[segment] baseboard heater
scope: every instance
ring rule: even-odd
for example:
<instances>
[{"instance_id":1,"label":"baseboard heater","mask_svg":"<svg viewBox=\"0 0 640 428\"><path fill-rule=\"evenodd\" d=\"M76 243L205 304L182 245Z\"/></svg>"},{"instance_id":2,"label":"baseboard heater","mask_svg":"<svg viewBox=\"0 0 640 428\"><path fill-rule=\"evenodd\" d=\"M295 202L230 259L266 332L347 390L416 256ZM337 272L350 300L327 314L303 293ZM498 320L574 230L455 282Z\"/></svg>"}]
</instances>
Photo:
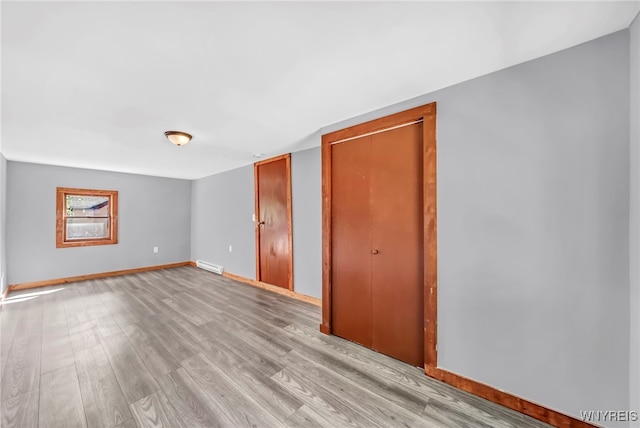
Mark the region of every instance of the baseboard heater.
<instances>
[{"instance_id":1,"label":"baseboard heater","mask_svg":"<svg viewBox=\"0 0 640 428\"><path fill-rule=\"evenodd\" d=\"M213 264L205 261L199 260L197 260L196 263L197 267L217 274L222 275L224 271L224 269L222 266Z\"/></svg>"}]
</instances>

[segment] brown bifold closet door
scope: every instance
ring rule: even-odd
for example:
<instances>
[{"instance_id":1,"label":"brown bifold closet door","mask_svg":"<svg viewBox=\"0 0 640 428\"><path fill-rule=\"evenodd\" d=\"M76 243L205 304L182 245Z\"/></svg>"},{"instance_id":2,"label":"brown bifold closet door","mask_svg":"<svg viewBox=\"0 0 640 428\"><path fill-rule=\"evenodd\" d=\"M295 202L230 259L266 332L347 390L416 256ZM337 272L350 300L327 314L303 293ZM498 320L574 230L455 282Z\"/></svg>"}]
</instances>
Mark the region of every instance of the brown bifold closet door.
<instances>
[{"instance_id":1,"label":"brown bifold closet door","mask_svg":"<svg viewBox=\"0 0 640 428\"><path fill-rule=\"evenodd\" d=\"M333 260L332 279L333 288L332 301L333 333L368 347L372 347L371 269L371 261L370 246L371 242L370 211L371 137L363 137L343 143L332 145L332 182L336 183L332 193L332 205L333 209L332 222L332 256Z\"/></svg>"},{"instance_id":2,"label":"brown bifold closet door","mask_svg":"<svg viewBox=\"0 0 640 428\"><path fill-rule=\"evenodd\" d=\"M422 366L424 359L423 309L424 305L423 218L423 169L422 122L372 135L371 212L372 284L371 288L373 329L372 348L378 351L416 366Z\"/></svg>"},{"instance_id":3,"label":"brown bifold closet door","mask_svg":"<svg viewBox=\"0 0 640 428\"><path fill-rule=\"evenodd\" d=\"M424 341L423 318L424 311L423 252L423 162L422 123L416 123L331 145L332 215L331 219L332 265L332 329L335 334L416 366L422 366L424 362Z\"/></svg>"}]
</instances>

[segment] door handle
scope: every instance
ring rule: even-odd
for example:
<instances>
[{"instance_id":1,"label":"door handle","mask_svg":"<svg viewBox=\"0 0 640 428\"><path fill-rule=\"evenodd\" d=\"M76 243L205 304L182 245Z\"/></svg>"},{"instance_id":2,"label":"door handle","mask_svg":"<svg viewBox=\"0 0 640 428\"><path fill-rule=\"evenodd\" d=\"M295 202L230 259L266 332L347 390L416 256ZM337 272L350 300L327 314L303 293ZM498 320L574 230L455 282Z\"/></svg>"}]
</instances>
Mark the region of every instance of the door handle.
<instances>
[{"instance_id":1,"label":"door handle","mask_svg":"<svg viewBox=\"0 0 640 428\"><path fill-rule=\"evenodd\" d=\"M264 221L260 221L258 224L258 226L264 226L265 224L265 222Z\"/></svg>"},{"instance_id":2,"label":"door handle","mask_svg":"<svg viewBox=\"0 0 640 428\"><path fill-rule=\"evenodd\" d=\"M376 249L373 249L371 252L371 254L375 255L379 253L380 252Z\"/></svg>"}]
</instances>

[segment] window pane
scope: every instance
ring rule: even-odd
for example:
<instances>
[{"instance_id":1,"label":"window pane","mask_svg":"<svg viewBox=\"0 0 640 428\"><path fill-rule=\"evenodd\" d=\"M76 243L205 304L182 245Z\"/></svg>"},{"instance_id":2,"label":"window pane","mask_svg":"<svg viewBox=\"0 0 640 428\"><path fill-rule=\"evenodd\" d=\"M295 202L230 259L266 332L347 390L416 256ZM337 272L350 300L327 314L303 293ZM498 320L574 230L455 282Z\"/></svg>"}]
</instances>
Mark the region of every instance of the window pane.
<instances>
[{"instance_id":1,"label":"window pane","mask_svg":"<svg viewBox=\"0 0 640 428\"><path fill-rule=\"evenodd\" d=\"M109 213L109 202L110 198L107 196L97 196L75 195L66 195L66 213L67 217L108 217Z\"/></svg>"},{"instance_id":2,"label":"window pane","mask_svg":"<svg viewBox=\"0 0 640 428\"><path fill-rule=\"evenodd\" d=\"M110 238L109 223L109 218L100 218L76 217L74 218L67 218L66 231L66 240L72 240L91 239Z\"/></svg>"},{"instance_id":3,"label":"window pane","mask_svg":"<svg viewBox=\"0 0 640 428\"><path fill-rule=\"evenodd\" d=\"M103 245L112 245L118 243L118 191L101 189L100 190L56 187L56 248L63 248L80 246Z\"/></svg>"}]
</instances>

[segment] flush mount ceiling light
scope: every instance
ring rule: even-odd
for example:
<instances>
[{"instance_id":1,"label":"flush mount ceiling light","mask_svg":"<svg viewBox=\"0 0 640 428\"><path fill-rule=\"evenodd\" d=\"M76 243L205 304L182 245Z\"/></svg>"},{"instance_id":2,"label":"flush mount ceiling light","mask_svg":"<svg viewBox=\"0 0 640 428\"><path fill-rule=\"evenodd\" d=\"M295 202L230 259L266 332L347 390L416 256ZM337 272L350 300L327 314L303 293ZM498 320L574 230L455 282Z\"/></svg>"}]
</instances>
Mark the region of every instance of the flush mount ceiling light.
<instances>
[{"instance_id":1,"label":"flush mount ceiling light","mask_svg":"<svg viewBox=\"0 0 640 428\"><path fill-rule=\"evenodd\" d=\"M166 131L165 134L166 138L172 143L178 146L181 146L189 143L192 138L190 134L184 132L176 131Z\"/></svg>"}]
</instances>

